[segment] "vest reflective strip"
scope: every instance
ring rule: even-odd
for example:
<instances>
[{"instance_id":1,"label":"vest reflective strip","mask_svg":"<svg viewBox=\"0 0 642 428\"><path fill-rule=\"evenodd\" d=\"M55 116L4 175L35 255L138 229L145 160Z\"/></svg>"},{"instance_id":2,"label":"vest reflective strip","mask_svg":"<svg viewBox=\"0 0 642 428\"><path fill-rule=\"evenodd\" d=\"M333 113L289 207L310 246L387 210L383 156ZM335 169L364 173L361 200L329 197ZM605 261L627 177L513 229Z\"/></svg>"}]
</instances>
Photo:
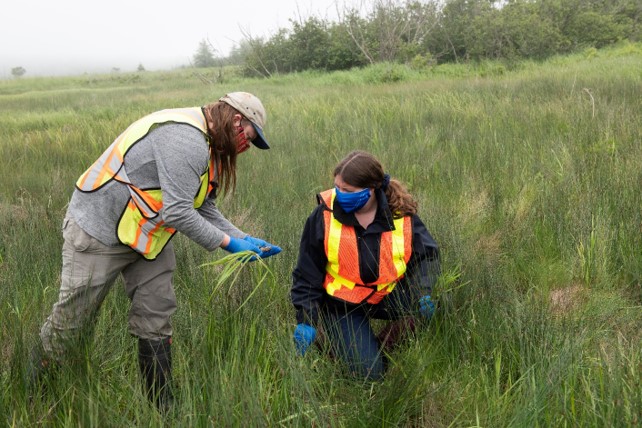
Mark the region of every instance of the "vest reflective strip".
<instances>
[{"instance_id":1,"label":"vest reflective strip","mask_svg":"<svg viewBox=\"0 0 642 428\"><path fill-rule=\"evenodd\" d=\"M147 246L148 237L143 235L143 245L141 245L141 237L144 223L148 221L147 219L143 218L136 229L136 233L134 241L130 244L132 248L139 248L141 247L146 248ZM136 205L130 201L127 209L134 211L136 210Z\"/></svg>"},{"instance_id":2,"label":"vest reflective strip","mask_svg":"<svg viewBox=\"0 0 642 428\"><path fill-rule=\"evenodd\" d=\"M143 191L132 185L130 188L130 195L134 201L136 205L140 210L144 217L150 219L155 217L158 213L162 207L162 200L156 200L152 197L147 192Z\"/></svg>"},{"instance_id":3,"label":"vest reflective strip","mask_svg":"<svg viewBox=\"0 0 642 428\"><path fill-rule=\"evenodd\" d=\"M214 188L212 184L218 179L218 171L220 167L219 165L215 165L210 154L210 159L207 178L207 182L205 183L202 182L197 195L195 199L195 208L199 208L202 204L206 198Z\"/></svg>"},{"instance_id":4,"label":"vest reflective strip","mask_svg":"<svg viewBox=\"0 0 642 428\"><path fill-rule=\"evenodd\" d=\"M381 238L380 255L380 260L392 260L393 264L384 263L382 266L380 263L380 275L387 277L398 277L405 273L407 260L405 260L405 255L411 253L411 244L410 240L404 239L404 231L409 225L404 224L405 218L409 223L409 217L394 220L395 229L389 233L383 234ZM382 285L378 288L382 290ZM387 268L389 270L384 272Z\"/></svg>"},{"instance_id":5,"label":"vest reflective strip","mask_svg":"<svg viewBox=\"0 0 642 428\"><path fill-rule=\"evenodd\" d=\"M143 254L149 254L150 252L153 241L150 237L154 235L152 234L162 227L164 223L163 221L156 223L151 222L143 218L140 223L137 232L137 240L131 245L143 250Z\"/></svg>"},{"instance_id":6,"label":"vest reflective strip","mask_svg":"<svg viewBox=\"0 0 642 428\"><path fill-rule=\"evenodd\" d=\"M395 230L382 233L381 237L379 267L379 277L374 283L362 285L360 276L356 233L352 227L345 227L333 216L331 211L327 210L324 212L325 228L325 248L328 261L324 286L328 294L352 303L360 303L367 299L368 303L378 303L383 297L394 289L398 280L405 274L406 266L412 252L411 218L407 216L394 220ZM326 204L331 210L335 199L335 191L332 189L320 194ZM340 258L341 245L346 245Z\"/></svg>"},{"instance_id":7,"label":"vest reflective strip","mask_svg":"<svg viewBox=\"0 0 642 428\"><path fill-rule=\"evenodd\" d=\"M139 223L136 232L136 238L130 245L130 246L143 254L149 254L153 243L153 241L150 237L159 229L165 225L163 221L155 223L143 218ZM166 228L170 233L174 233L176 231L171 228Z\"/></svg>"},{"instance_id":8,"label":"vest reflective strip","mask_svg":"<svg viewBox=\"0 0 642 428\"><path fill-rule=\"evenodd\" d=\"M117 175L119 169L122 164L122 157L116 148L120 140L116 140L82 176L78 180L77 185L81 190L97 188L96 184L103 180L106 177L112 177ZM100 165L107 165L102 169ZM114 161L114 157L116 157L117 161Z\"/></svg>"},{"instance_id":9,"label":"vest reflective strip","mask_svg":"<svg viewBox=\"0 0 642 428\"><path fill-rule=\"evenodd\" d=\"M332 215L330 211L325 211L324 214L326 226L326 238L325 240L327 244L326 252L328 261L326 269L328 272L335 280L327 285L326 290L330 295L334 295L335 291L339 289L343 286L353 290L355 283L341 277L338 272L339 268L339 249L341 238L341 232L342 226ZM332 207L334 202L335 194L333 191L332 193L327 207Z\"/></svg>"}]
</instances>

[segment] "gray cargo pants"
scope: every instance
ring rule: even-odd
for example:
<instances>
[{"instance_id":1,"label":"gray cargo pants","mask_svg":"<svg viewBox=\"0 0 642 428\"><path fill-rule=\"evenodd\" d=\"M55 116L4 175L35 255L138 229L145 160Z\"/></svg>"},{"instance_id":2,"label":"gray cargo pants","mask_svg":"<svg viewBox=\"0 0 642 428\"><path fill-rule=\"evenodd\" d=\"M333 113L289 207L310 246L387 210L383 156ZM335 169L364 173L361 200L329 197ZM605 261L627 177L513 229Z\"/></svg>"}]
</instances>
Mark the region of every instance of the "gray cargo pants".
<instances>
[{"instance_id":1,"label":"gray cargo pants","mask_svg":"<svg viewBox=\"0 0 642 428\"><path fill-rule=\"evenodd\" d=\"M172 283L172 278L176 265L173 247L171 241L154 261L148 261L125 245L106 246L83 231L72 218L66 218L63 223L63 237L61 285L58 300L41 329L40 335L45 353L57 360L63 360L65 351L65 344L78 339L80 334L94 323L99 309L107 294L119 275L123 275L125 291L131 302L129 313L129 331L132 335L145 339L157 339L173 335L170 318L176 309L176 298Z\"/></svg>"}]
</instances>

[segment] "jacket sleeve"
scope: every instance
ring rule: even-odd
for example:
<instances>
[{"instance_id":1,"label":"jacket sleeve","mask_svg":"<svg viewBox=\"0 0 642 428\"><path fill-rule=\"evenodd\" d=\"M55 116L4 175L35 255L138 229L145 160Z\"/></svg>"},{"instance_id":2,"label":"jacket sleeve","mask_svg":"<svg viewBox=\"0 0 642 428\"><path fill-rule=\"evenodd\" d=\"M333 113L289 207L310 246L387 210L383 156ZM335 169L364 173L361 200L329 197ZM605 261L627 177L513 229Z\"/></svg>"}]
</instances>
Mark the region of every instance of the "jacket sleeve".
<instances>
[{"instance_id":1,"label":"jacket sleeve","mask_svg":"<svg viewBox=\"0 0 642 428\"><path fill-rule=\"evenodd\" d=\"M214 199L207 197L202 206L197 210L201 216L207 220L211 224L223 232L230 236L238 238L244 238L247 234L239 229L224 216L217 207Z\"/></svg>"},{"instance_id":2,"label":"jacket sleeve","mask_svg":"<svg viewBox=\"0 0 642 428\"><path fill-rule=\"evenodd\" d=\"M178 124L166 124L158 127L151 131L147 137L152 141L151 145L159 182L163 197L163 219L167 225L172 227L208 250L212 251L218 247L224 238L224 232L201 215L194 207L194 197L200 186L201 176L206 169L209 161L209 152L207 142L201 132L188 125Z\"/></svg>"},{"instance_id":3,"label":"jacket sleeve","mask_svg":"<svg viewBox=\"0 0 642 428\"><path fill-rule=\"evenodd\" d=\"M409 263L406 277L408 285L419 296L431 294L438 279L440 273L439 250L437 244L419 217L415 215L412 220L413 225L412 248L412 254Z\"/></svg>"},{"instance_id":4,"label":"jacket sleeve","mask_svg":"<svg viewBox=\"0 0 642 428\"><path fill-rule=\"evenodd\" d=\"M291 290L291 300L296 312L297 323L305 323L315 326L318 320L318 308L324 298L325 291L323 285L327 260L324 248L324 234L323 207L319 205L306 221L301 239L297 264L292 274L293 284Z\"/></svg>"}]
</instances>

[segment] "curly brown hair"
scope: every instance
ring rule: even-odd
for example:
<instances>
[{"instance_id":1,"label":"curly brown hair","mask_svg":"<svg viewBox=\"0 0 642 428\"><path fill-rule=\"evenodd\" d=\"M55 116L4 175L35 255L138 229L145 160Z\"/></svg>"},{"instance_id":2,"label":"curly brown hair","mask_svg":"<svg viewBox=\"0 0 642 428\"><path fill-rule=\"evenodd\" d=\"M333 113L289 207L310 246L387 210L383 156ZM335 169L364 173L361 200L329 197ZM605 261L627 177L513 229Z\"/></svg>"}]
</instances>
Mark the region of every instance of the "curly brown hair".
<instances>
[{"instance_id":1,"label":"curly brown hair","mask_svg":"<svg viewBox=\"0 0 642 428\"><path fill-rule=\"evenodd\" d=\"M379 161L371 154L367 152L358 150L350 153L335 167L333 175L335 176L340 175L344 182L356 187L371 188L377 189L382 188L388 200L389 207L396 218L408 215L413 215L417 213L418 205L403 183L395 179L390 179L389 183L385 183L386 177L383 167Z\"/></svg>"},{"instance_id":2,"label":"curly brown hair","mask_svg":"<svg viewBox=\"0 0 642 428\"><path fill-rule=\"evenodd\" d=\"M202 109L206 119L213 163L218 166L218 183L224 194L234 190L236 185L237 135L237 131L234 125L234 115L241 113L226 103L220 101L204 105Z\"/></svg>"}]
</instances>

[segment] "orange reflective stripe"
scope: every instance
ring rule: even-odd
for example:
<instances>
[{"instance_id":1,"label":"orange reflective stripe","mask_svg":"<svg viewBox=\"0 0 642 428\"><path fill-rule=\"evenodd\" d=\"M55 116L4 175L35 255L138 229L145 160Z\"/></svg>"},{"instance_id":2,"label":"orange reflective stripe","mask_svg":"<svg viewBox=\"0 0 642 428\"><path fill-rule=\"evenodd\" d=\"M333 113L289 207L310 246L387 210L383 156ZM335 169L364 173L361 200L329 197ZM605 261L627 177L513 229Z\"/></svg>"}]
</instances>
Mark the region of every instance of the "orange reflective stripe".
<instances>
[{"instance_id":1,"label":"orange reflective stripe","mask_svg":"<svg viewBox=\"0 0 642 428\"><path fill-rule=\"evenodd\" d=\"M162 200L157 200L148 193L139 189L131 184L129 187L142 201L146 206L145 208L150 208L151 214L145 217L150 217L154 216L151 213L155 214L159 212L162 207ZM138 205L142 212L142 206Z\"/></svg>"},{"instance_id":2,"label":"orange reflective stripe","mask_svg":"<svg viewBox=\"0 0 642 428\"><path fill-rule=\"evenodd\" d=\"M110 178L114 175L116 171L113 171L113 166L112 168L111 162L114 156L118 152L116 144L112 144L112 149L106 153L101 156L97 162L103 165L101 169L97 171L95 180L91 184L92 189L96 189L103 185L105 181L106 182L105 178L108 173ZM100 167L97 164L96 167Z\"/></svg>"},{"instance_id":3,"label":"orange reflective stripe","mask_svg":"<svg viewBox=\"0 0 642 428\"><path fill-rule=\"evenodd\" d=\"M161 228L165 221L161 221L156 224L154 228L147 233L148 238L149 237L153 236L154 233ZM152 239L148 239L147 246L146 244L144 253L147 254L150 252L152 241Z\"/></svg>"},{"instance_id":4,"label":"orange reflective stripe","mask_svg":"<svg viewBox=\"0 0 642 428\"><path fill-rule=\"evenodd\" d=\"M89 171L87 171L81 176L77 184L79 188L83 188L86 181L89 175Z\"/></svg>"},{"instance_id":5,"label":"orange reflective stripe","mask_svg":"<svg viewBox=\"0 0 642 428\"><path fill-rule=\"evenodd\" d=\"M210 155L209 167L208 176L208 183L207 192L208 196L213 189L213 185L211 184L215 181L216 177L216 172L213 160L212 159L211 152Z\"/></svg>"},{"instance_id":6,"label":"orange reflective stripe","mask_svg":"<svg viewBox=\"0 0 642 428\"><path fill-rule=\"evenodd\" d=\"M135 238L131 244L132 249L133 248L138 248L140 238L142 234L142 229L143 225L149 220L142 218L137 227L136 230Z\"/></svg>"},{"instance_id":7,"label":"orange reflective stripe","mask_svg":"<svg viewBox=\"0 0 642 428\"><path fill-rule=\"evenodd\" d=\"M112 177L114 175L110 172L112 171L107 171L107 168L104 168L100 170L100 172L97 177L94 181L91 188L95 189L99 188L105 176L108 174Z\"/></svg>"}]
</instances>

